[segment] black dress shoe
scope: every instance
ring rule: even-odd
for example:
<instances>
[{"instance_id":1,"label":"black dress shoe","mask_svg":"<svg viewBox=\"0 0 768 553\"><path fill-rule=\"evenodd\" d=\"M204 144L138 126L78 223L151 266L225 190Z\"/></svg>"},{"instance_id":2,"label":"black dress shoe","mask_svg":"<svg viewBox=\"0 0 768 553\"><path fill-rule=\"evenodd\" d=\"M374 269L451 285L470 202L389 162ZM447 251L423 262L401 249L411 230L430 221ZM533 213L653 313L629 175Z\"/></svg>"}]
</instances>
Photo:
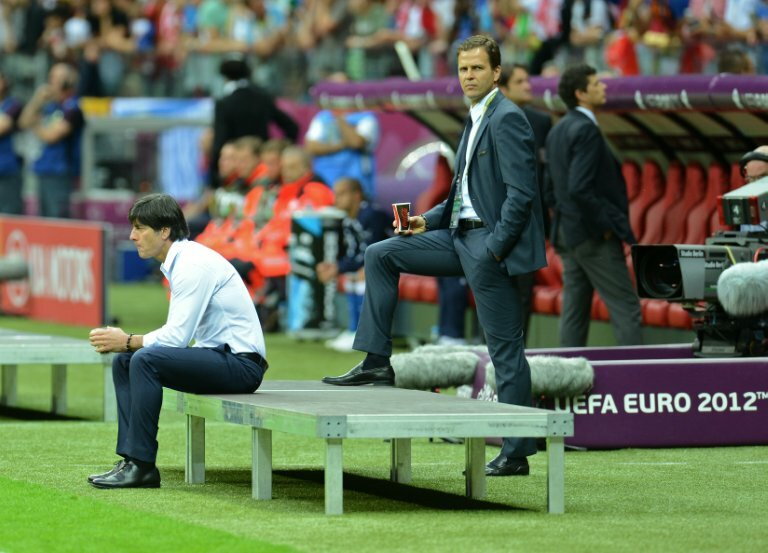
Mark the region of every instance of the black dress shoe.
<instances>
[{"instance_id":1,"label":"black dress shoe","mask_svg":"<svg viewBox=\"0 0 768 553\"><path fill-rule=\"evenodd\" d=\"M509 458L501 454L486 465L485 470L486 476L524 476L529 475L529 466L527 458Z\"/></svg>"},{"instance_id":2,"label":"black dress shoe","mask_svg":"<svg viewBox=\"0 0 768 553\"><path fill-rule=\"evenodd\" d=\"M112 475L121 470L127 461L124 459L119 460L121 461L116 462L112 469L104 473L91 475L87 477L90 484L94 479L100 478L104 478Z\"/></svg>"},{"instance_id":3,"label":"black dress shoe","mask_svg":"<svg viewBox=\"0 0 768 553\"><path fill-rule=\"evenodd\" d=\"M323 377L322 382L335 385L344 386L352 386L369 384L387 386L394 386L395 380L395 374L391 365L384 366L371 369L363 370L363 362L361 362L343 375L338 377Z\"/></svg>"},{"instance_id":4,"label":"black dress shoe","mask_svg":"<svg viewBox=\"0 0 768 553\"><path fill-rule=\"evenodd\" d=\"M103 489L124 488L160 488L160 475L156 465L149 468L142 468L130 461L124 464L122 468L110 475L102 478L96 478L90 483L95 487Z\"/></svg>"}]
</instances>

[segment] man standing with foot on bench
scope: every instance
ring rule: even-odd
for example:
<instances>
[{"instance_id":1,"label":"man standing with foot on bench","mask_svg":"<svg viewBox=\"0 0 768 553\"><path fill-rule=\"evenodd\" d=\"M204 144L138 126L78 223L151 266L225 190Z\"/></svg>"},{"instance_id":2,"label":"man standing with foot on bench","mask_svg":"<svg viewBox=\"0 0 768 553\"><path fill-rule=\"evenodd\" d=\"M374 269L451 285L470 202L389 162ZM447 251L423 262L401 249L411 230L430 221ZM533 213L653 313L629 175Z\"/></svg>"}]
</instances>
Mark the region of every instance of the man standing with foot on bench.
<instances>
[{"instance_id":1,"label":"man standing with foot on bench","mask_svg":"<svg viewBox=\"0 0 768 553\"><path fill-rule=\"evenodd\" d=\"M153 193L138 200L128 215L133 227L130 236L141 258L161 261L161 270L170 283L171 294L167 323L160 328L144 335L133 334L114 327L98 328L90 331L90 342L99 353L120 352L113 360L113 375L118 407L118 429L116 453L122 458L109 472L88 477L88 481L97 488L155 488L160 486L160 475L155 463L158 446L156 439L164 386L178 391L205 394L242 394L254 392L260 385L267 367L264 338L254 305L243 282L232 265L216 252L196 242L188 241L189 231L180 207L171 196Z\"/></svg>"},{"instance_id":2,"label":"man standing with foot on bench","mask_svg":"<svg viewBox=\"0 0 768 553\"><path fill-rule=\"evenodd\" d=\"M474 294L480 324L484 331L495 369L499 402L531 406L530 370L523 351L523 323L519 295L514 284L516 276L534 271L546 265L542 217L536 173L536 159L533 132L523 112L496 89L502 69L499 48L493 39L483 36L472 36L458 47L458 73L463 92L471 103L470 116L459 145L454 179L448 199L422 215L410 217L410 229L398 236L368 246L365 256L367 285L361 317L353 348L368 353L362 362L341 377L324 377L323 382L336 385L394 385L395 376L390 363L392 321L397 300L399 274L410 273L437 276L465 276ZM500 455L486 466L486 476L528 475L527 457L537 452L533 439L505 438Z\"/></svg>"}]
</instances>

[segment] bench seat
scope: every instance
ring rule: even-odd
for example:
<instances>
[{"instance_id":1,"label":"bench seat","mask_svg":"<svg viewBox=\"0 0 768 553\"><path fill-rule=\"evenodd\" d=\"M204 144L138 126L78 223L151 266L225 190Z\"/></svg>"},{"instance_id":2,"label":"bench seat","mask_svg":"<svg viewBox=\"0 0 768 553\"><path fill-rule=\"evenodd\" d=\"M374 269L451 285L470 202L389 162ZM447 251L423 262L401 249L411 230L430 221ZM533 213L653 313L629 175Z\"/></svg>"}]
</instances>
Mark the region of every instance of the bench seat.
<instances>
[{"instance_id":1,"label":"bench seat","mask_svg":"<svg viewBox=\"0 0 768 553\"><path fill-rule=\"evenodd\" d=\"M411 482L411 439L438 436L464 438L466 450L466 496L477 499L485 496L485 439L490 436L541 437L547 440L548 513L564 513L564 438L573 435L573 414L455 397L427 392L387 387L337 387L314 381L266 381L256 393L240 395L201 395L165 390L164 408L187 415L185 479L187 483L203 483L205 479L205 420L228 422L252 427L252 497L264 501L272 498L272 431L283 432L293 435L323 439L326 445L325 464L325 513L343 514L343 485L342 444L344 439L361 438L391 438L391 480L401 483Z\"/></svg>"}]
</instances>

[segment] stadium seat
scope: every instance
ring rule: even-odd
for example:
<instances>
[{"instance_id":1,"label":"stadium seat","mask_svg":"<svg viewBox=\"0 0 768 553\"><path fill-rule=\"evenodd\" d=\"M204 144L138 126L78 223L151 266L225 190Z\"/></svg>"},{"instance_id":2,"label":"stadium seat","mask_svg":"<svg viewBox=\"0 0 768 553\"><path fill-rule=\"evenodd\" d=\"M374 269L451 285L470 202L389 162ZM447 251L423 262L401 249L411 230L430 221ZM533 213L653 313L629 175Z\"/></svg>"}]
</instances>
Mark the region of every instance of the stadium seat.
<instances>
[{"instance_id":1,"label":"stadium seat","mask_svg":"<svg viewBox=\"0 0 768 553\"><path fill-rule=\"evenodd\" d=\"M670 243L666 239L668 225L676 231L682 230L682 224L675 225L669 214L679 206L682 193L682 182L680 178L681 167L679 163L673 162L668 170L665 180L664 194L661 199L648 208L645 215L644 227L645 231L642 236L638 236L639 242L643 244L653 244ZM678 213L674 214L684 223L685 217Z\"/></svg>"},{"instance_id":2,"label":"stadium seat","mask_svg":"<svg viewBox=\"0 0 768 553\"><path fill-rule=\"evenodd\" d=\"M685 169L685 181L682 202L685 206L686 220L685 234L680 243L699 244L703 243L708 234L708 223L709 211L705 199L706 191L706 176L703 167L697 162L688 163Z\"/></svg>"},{"instance_id":3,"label":"stadium seat","mask_svg":"<svg viewBox=\"0 0 768 553\"><path fill-rule=\"evenodd\" d=\"M636 237L643 236L645 223L644 219L647 211L651 206L660 199L664 191L664 186L661 169L656 162L650 160L643 163L641 179L641 189L639 193L629 204L629 214L631 227Z\"/></svg>"},{"instance_id":4,"label":"stadium seat","mask_svg":"<svg viewBox=\"0 0 768 553\"><path fill-rule=\"evenodd\" d=\"M702 200L688 213L687 222L687 243L702 244L712 233L711 220L716 210L718 197L727 191L729 186L729 178L723 165L713 163L707 171L705 191Z\"/></svg>"}]
</instances>

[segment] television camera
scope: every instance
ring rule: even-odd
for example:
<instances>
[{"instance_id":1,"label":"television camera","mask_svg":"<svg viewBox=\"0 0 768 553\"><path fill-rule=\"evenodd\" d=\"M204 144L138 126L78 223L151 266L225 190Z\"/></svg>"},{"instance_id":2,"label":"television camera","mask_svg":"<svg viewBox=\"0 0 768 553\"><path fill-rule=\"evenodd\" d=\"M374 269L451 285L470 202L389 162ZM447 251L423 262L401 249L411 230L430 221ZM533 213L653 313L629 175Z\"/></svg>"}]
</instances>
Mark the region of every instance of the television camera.
<instances>
[{"instance_id":1,"label":"television camera","mask_svg":"<svg viewBox=\"0 0 768 553\"><path fill-rule=\"evenodd\" d=\"M722 224L734 226L742 225L740 230L721 231L707 239L704 244L635 245L631 248L639 297L679 302L692 316L696 339L693 345L694 355L701 357L732 357L768 355L768 262L755 263L768 258L768 229L765 225L768 218L768 177L720 196L719 211ZM727 271L738 278L722 278Z\"/></svg>"}]
</instances>

